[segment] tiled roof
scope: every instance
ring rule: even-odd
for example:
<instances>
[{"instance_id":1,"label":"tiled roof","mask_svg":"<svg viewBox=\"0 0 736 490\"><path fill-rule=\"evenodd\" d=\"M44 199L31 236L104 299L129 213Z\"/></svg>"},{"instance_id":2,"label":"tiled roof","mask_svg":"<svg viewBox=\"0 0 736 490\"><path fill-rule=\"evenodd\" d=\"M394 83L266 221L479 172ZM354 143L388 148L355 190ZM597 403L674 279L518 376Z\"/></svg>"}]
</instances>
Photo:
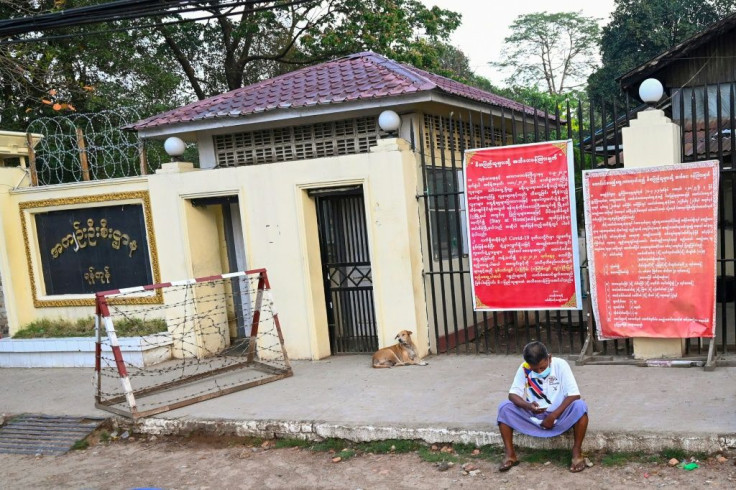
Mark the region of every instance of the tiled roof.
<instances>
[{"instance_id":1,"label":"tiled roof","mask_svg":"<svg viewBox=\"0 0 736 490\"><path fill-rule=\"evenodd\" d=\"M129 129L140 130L169 125L214 119L235 118L247 115L284 109L336 104L369 99L377 99L433 91L461 97L474 101L533 114L535 109L493 94L392 60L372 52L362 52L305 68L228 92L150 117L130 125Z\"/></svg>"}]
</instances>

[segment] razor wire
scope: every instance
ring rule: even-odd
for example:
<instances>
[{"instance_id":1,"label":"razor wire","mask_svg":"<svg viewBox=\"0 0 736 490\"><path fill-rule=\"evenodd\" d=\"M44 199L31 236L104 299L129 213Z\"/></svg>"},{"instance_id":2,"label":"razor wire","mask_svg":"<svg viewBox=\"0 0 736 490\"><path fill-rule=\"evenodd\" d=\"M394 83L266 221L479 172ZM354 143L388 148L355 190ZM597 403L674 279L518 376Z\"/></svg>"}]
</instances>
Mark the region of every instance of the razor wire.
<instances>
[{"instance_id":1,"label":"razor wire","mask_svg":"<svg viewBox=\"0 0 736 490\"><path fill-rule=\"evenodd\" d=\"M35 166L39 185L44 185L135 176L151 173L160 167L164 153L160 142L140 139L135 131L129 131L122 129L142 119L135 108L120 108L113 110L105 110L95 113L78 113L61 116L38 118L31 122L27 129L27 133L37 133L44 136L35 147ZM83 168L82 160L86 158L88 171Z\"/></svg>"}]
</instances>

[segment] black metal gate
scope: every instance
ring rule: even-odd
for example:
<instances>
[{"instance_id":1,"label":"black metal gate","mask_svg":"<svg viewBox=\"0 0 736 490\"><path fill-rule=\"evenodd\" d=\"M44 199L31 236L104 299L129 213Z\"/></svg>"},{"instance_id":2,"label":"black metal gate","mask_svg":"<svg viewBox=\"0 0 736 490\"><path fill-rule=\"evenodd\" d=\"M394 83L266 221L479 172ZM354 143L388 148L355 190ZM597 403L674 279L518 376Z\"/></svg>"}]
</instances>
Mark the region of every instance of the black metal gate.
<instances>
[{"instance_id":1,"label":"black metal gate","mask_svg":"<svg viewBox=\"0 0 736 490\"><path fill-rule=\"evenodd\" d=\"M320 245L331 349L331 354L374 352L378 347L373 298L373 290L371 266L367 237L365 213L362 187L338 191L327 191L314 193L317 207Z\"/></svg>"},{"instance_id":2,"label":"black metal gate","mask_svg":"<svg viewBox=\"0 0 736 490\"><path fill-rule=\"evenodd\" d=\"M583 226L581 171L597 167L622 167L624 154L621 142L621 130L644 106L636 107L578 101L576 105L566 101L550 111L528 109L521 112L499 108L484 113L472 112L447 116L424 114L418 127L411 126L411 144L421 160L423 191L417 196L425 218L425 287L433 346L437 353L520 353L524 345L531 340L542 340L556 354L580 354L589 327L594 329L592 314L589 318L587 261L581 263L581 278L583 283L584 309L579 311L547 311L477 312L473 310L465 229L462 163L465 149L568 139L573 139L578 223ZM717 159L721 162L721 185L719 197L719 232L716 348L719 354L733 352L736 347L736 259L734 255L736 203L736 172L733 165L735 97L731 86L728 110L722 110L720 86L715 109L709 111L706 100L704 112L693 95L689 99L673 97L675 103L666 112L682 129L682 161ZM633 353L633 342L626 340L593 341L593 352L602 355L629 355ZM705 354L711 340L694 338L686 340L686 352L690 355ZM581 248L585 249L581 232ZM696 118L689 115L702 113Z\"/></svg>"}]
</instances>

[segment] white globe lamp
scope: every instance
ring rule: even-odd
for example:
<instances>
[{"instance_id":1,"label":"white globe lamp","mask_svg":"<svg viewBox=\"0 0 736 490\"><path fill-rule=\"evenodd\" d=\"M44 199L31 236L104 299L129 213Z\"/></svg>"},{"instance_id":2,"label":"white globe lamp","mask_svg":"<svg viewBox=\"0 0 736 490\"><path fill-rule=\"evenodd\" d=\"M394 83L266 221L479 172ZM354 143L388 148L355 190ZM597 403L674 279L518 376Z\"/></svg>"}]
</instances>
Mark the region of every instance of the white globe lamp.
<instances>
[{"instance_id":1,"label":"white globe lamp","mask_svg":"<svg viewBox=\"0 0 736 490\"><path fill-rule=\"evenodd\" d=\"M664 91L661 82L656 79L651 78L643 81L639 88L639 94L642 101L653 107L662 97Z\"/></svg>"},{"instance_id":2,"label":"white globe lamp","mask_svg":"<svg viewBox=\"0 0 736 490\"><path fill-rule=\"evenodd\" d=\"M400 126L401 122L400 116L395 112L391 110L386 110L379 115L378 122L379 128L388 134L386 136L395 137L398 130Z\"/></svg>"},{"instance_id":3,"label":"white globe lamp","mask_svg":"<svg viewBox=\"0 0 736 490\"><path fill-rule=\"evenodd\" d=\"M177 161L180 156L184 153L186 149L186 145L184 141L177 137L170 137L165 140L164 144L164 148L168 155L172 156L172 160Z\"/></svg>"}]
</instances>

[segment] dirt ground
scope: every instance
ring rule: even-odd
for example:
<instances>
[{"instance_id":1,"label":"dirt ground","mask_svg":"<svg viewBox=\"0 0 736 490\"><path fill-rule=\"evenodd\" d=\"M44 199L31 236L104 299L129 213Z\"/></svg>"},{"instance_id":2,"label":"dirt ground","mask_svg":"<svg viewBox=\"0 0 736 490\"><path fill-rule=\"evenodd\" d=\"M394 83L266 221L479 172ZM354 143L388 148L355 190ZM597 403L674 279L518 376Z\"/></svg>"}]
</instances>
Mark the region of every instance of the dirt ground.
<instances>
[{"instance_id":1,"label":"dirt ground","mask_svg":"<svg viewBox=\"0 0 736 490\"><path fill-rule=\"evenodd\" d=\"M74 450L62 456L32 456L0 454L0 489L46 488L121 489L147 488L186 489L415 489L493 488L506 489L559 488L572 489L689 488L695 489L712 488L733 489L736 485L735 455L726 455L718 461L715 455L698 462L698 468L691 471L669 466L665 460L630 461L613 465L603 464L600 455L589 455L595 465L575 475L558 462L524 462L505 473L496 472L498 462L471 456L465 457L442 471L439 464L421 460L417 453L377 454L359 452L353 457L335 463L336 453L295 447L275 448L273 441L244 443L244 441L147 438L130 438L123 441L94 443L84 450ZM436 447L435 451L442 454L442 447Z\"/></svg>"}]
</instances>

